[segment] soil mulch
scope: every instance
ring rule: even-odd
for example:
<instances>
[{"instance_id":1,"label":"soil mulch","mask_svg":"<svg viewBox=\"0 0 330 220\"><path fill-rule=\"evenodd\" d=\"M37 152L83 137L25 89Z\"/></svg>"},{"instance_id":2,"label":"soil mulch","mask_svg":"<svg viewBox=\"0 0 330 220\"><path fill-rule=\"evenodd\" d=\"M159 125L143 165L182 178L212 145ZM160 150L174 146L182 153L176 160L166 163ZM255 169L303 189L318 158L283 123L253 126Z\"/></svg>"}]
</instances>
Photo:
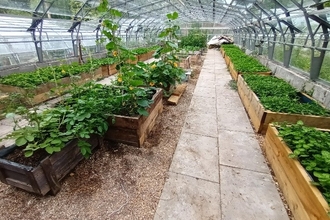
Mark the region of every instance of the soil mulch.
<instances>
[{"instance_id":1,"label":"soil mulch","mask_svg":"<svg viewBox=\"0 0 330 220\"><path fill-rule=\"evenodd\" d=\"M55 196L48 195L43 197L34 195L13 187L0 183L0 199L1 219L121 219L153 219L173 155L182 129L199 73L198 70L189 81L188 85L177 106L170 106L164 101L164 111L157 120L156 125L147 139L142 149L122 144L117 144L106 142L87 160L82 161L61 183L62 187L61 191Z\"/></svg>"}]
</instances>

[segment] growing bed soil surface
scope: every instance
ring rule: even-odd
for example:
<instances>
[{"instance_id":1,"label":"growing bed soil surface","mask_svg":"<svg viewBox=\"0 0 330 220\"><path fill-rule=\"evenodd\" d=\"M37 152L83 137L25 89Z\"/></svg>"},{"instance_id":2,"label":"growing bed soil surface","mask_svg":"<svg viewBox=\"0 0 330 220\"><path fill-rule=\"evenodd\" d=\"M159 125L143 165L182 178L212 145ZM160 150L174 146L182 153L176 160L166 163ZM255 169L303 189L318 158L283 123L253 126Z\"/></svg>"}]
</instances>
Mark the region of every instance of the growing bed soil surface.
<instances>
[{"instance_id":1,"label":"growing bed soil surface","mask_svg":"<svg viewBox=\"0 0 330 220\"><path fill-rule=\"evenodd\" d=\"M31 194L17 188L0 183L0 206L1 214L0 219L121 219L153 219L172 159L183 125L197 80L199 74L195 74L189 83L177 106L167 105L164 100L164 109L151 133L145 142L143 148L138 148L127 145L106 142L87 160L83 160L61 183L62 187L60 192L55 196L49 195L42 197Z\"/></svg>"}]
</instances>

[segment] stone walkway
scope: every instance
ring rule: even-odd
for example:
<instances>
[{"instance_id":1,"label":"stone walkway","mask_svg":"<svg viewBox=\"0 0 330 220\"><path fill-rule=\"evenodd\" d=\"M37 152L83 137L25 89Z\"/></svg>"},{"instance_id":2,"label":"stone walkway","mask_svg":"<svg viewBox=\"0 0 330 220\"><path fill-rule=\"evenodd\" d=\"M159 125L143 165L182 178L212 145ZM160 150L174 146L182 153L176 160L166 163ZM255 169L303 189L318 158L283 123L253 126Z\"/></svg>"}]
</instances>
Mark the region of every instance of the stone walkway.
<instances>
[{"instance_id":1,"label":"stone walkway","mask_svg":"<svg viewBox=\"0 0 330 220\"><path fill-rule=\"evenodd\" d=\"M181 135L179 142L177 146L169 172L169 177L166 182L158 206L154 220L164 219L169 220L207 220L211 219L236 220L242 219L247 220L282 220L289 219L274 183L246 113L237 92L231 89L228 84L231 79L225 63L219 51L215 50L209 50L199 77Z\"/></svg>"}]
</instances>

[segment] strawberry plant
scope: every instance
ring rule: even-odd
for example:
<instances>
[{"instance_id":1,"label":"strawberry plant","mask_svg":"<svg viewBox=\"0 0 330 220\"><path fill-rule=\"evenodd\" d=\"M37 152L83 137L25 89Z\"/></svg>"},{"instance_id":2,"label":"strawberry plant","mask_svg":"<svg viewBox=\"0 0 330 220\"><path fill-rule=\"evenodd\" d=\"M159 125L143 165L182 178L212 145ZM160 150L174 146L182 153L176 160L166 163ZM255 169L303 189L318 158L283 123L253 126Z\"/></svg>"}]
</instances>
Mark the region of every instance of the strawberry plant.
<instances>
[{"instance_id":1,"label":"strawberry plant","mask_svg":"<svg viewBox=\"0 0 330 220\"><path fill-rule=\"evenodd\" d=\"M323 194L328 203L330 204L330 133L325 131L317 130L315 128L309 127L304 126L300 120L297 124L287 125L289 124L283 124L278 127L279 132L279 136L283 138L283 139L287 145L293 152L289 157L299 160L302 165L308 172L313 179L313 184L316 185Z\"/></svg>"},{"instance_id":2,"label":"strawberry plant","mask_svg":"<svg viewBox=\"0 0 330 220\"><path fill-rule=\"evenodd\" d=\"M255 74L244 74L243 77L246 82L251 89L258 97L260 101L265 108L274 112L279 112L296 114L309 115L330 116L330 111L324 108L314 101L310 100L309 102L303 102L297 90L284 80L277 78L273 76L266 76Z\"/></svg>"},{"instance_id":3,"label":"strawberry plant","mask_svg":"<svg viewBox=\"0 0 330 220\"><path fill-rule=\"evenodd\" d=\"M258 60L253 57L247 55L238 47L234 45L226 44L221 46L225 51L226 55L230 57L231 61L234 65L235 69L239 72L244 73L269 72L270 70L259 62Z\"/></svg>"}]
</instances>

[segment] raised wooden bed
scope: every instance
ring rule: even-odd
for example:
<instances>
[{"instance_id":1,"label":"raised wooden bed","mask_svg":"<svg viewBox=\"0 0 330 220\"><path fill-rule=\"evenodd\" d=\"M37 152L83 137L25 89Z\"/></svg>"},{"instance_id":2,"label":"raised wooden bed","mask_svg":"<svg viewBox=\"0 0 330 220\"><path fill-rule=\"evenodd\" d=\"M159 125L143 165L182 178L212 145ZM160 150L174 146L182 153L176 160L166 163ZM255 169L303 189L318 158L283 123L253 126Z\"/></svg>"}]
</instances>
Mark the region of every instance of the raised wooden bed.
<instances>
[{"instance_id":1,"label":"raised wooden bed","mask_svg":"<svg viewBox=\"0 0 330 220\"><path fill-rule=\"evenodd\" d=\"M288 155L292 153L291 149L285 144L282 138L278 137L278 131L273 125L269 125L265 139L265 144L263 147L267 157L275 174L280 187L295 218L300 220L328 220L329 205L323 197L319 190L311 184L312 179L297 160L289 158Z\"/></svg>"},{"instance_id":2,"label":"raised wooden bed","mask_svg":"<svg viewBox=\"0 0 330 220\"><path fill-rule=\"evenodd\" d=\"M148 59L154 58L153 57L153 53L154 55L155 51L149 51L147 54Z\"/></svg>"},{"instance_id":3,"label":"raised wooden bed","mask_svg":"<svg viewBox=\"0 0 330 220\"><path fill-rule=\"evenodd\" d=\"M45 195L50 191L53 195L57 194L61 188L59 181L62 179L84 158L81 153L79 147L77 147L77 140L72 140L61 151L48 156L41 161L39 165L35 167L23 165L21 164L4 159L4 157L17 146L12 146L10 150L7 148L1 150L4 151L9 151L0 157L0 181L6 184L14 186L27 191L35 193L39 195ZM96 148L99 144L99 137L93 135L88 142L92 145L92 149Z\"/></svg>"},{"instance_id":4,"label":"raised wooden bed","mask_svg":"<svg viewBox=\"0 0 330 220\"><path fill-rule=\"evenodd\" d=\"M220 46L220 51L222 55L222 57L226 58L225 57L225 52L223 48L221 47Z\"/></svg>"},{"instance_id":5,"label":"raised wooden bed","mask_svg":"<svg viewBox=\"0 0 330 220\"><path fill-rule=\"evenodd\" d=\"M79 85L84 83L93 79L98 79L103 77L102 67L95 70L94 74L88 74L84 73L80 74L80 79L74 79L74 80L69 77L64 77L66 78L59 79L57 83L50 82L40 85L35 88L31 89L26 89L14 86L7 85L3 84L0 84L0 91L8 93L19 93L23 95L25 99L23 101L28 106L32 105L36 105L41 103L45 101L58 96L57 94L63 93L71 88L68 85L73 82ZM59 87L56 86L59 85Z\"/></svg>"},{"instance_id":6,"label":"raised wooden bed","mask_svg":"<svg viewBox=\"0 0 330 220\"><path fill-rule=\"evenodd\" d=\"M224 56L225 62L226 64L229 69L229 65L231 61L230 62L230 57L226 55Z\"/></svg>"},{"instance_id":7,"label":"raised wooden bed","mask_svg":"<svg viewBox=\"0 0 330 220\"><path fill-rule=\"evenodd\" d=\"M163 109L162 99L163 95L162 89L158 89L156 93L153 96L152 100L155 101L151 105L147 110L149 114L148 116L142 116L134 117L115 115L115 124L112 124L112 117L109 118L109 128L104 137L107 141L108 140L116 142L129 144L134 146L141 147L150 132L154 126L156 119Z\"/></svg>"},{"instance_id":8,"label":"raised wooden bed","mask_svg":"<svg viewBox=\"0 0 330 220\"><path fill-rule=\"evenodd\" d=\"M229 60L229 65L228 67L232 78L236 81L238 80L238 76L239 74L243 74L243 73L236 70L233 63L230 61ZM255 74L266 75L271 75L271 71L266 71L268 72L254 72Z\"/></svg>"},{"instance_id":9,"label":"raised wooden bed","mask_svg":"<svg viewBox=\"0 0 330 220\"><path fill-rule=\"evenodd\" d=\"M109 65L104 65L100 67L101 69L103 79L104 78L109 76L110 74L109 69Z\"/></svg>"},{"instance_id":10,"label":"raised wooden bed","mask_svg":"<svg viewBox=\"0 0 330 220\"><path fill-rule=\"evenodd\" d=\"M116 65L117 66L116 64L112 64L108 66L109 70L109 75L113 75L117 73Z\"/></svg>"},{"instance_id":11,"label":"raised wooden bed","mask_svg":"<svg viewBox=\"0 0 330 220\"><path fill-rule=\"evenodd\" d=\"M134 60L132 59L130 59L126 60L126 63L130 64L134 64L132 65L137 64L138 60L138 58L136 55Z\"/></svg>"},{"instance_id":12,"label":"raised wooden bed","mask_svg":"<svg viewBox=\"0 0 330 220\"><path fill-rule=\"evenodd\" d=\"M241 75L239 75L237 84L238 90L239 95L246 110L247 111L251 121L257 132L261 133L265 133L267 129L269 123L274 122L282 122L287 121L285 122L295 123L300 120L303 121L306 126L329 129L330 127L330 117L317 116L311 115L307 115L293 114L274 112L265 109L256 95L249 87ZM311 98L304 94L301 94L302 97L307 100L314 100Z\"/></svg>"},{"instance_id":13,"label":"raised wooden bed","mask_svg":"<svg viewBox=\"0 0 330 220\"><path fill-rule=\"evenodd\" d=\"M145 61L149 59L149 54L147 53L143 54L141 54L137 56L138 61L141 62Z\"/></svg>"}]
</instances>

